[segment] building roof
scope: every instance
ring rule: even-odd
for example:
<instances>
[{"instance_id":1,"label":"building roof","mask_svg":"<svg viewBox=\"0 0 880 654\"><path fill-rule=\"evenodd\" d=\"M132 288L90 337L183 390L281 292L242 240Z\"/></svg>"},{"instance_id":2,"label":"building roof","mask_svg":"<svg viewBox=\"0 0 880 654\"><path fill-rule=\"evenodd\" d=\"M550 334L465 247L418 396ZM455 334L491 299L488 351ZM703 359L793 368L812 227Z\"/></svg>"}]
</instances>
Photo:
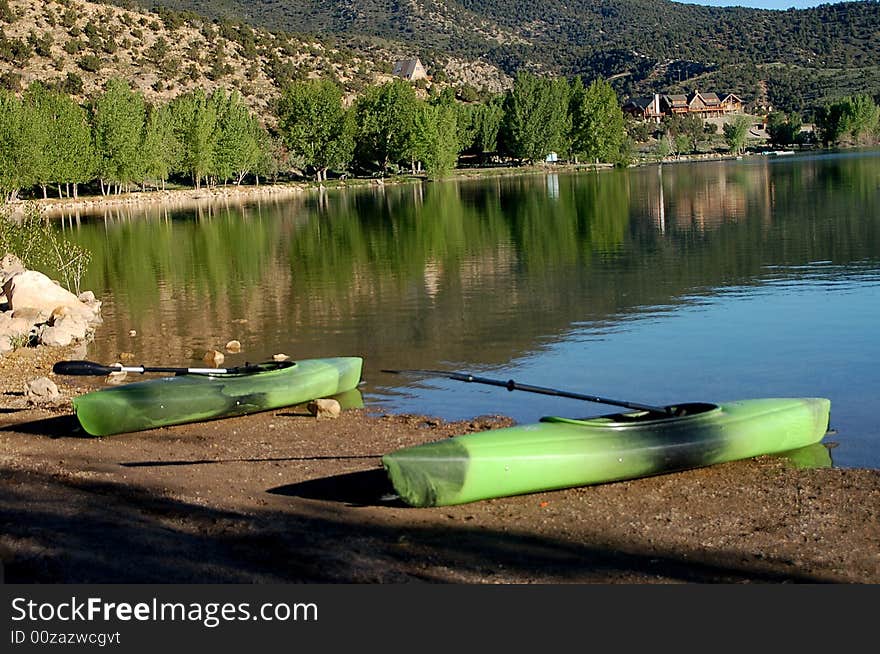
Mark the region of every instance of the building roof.
<instances>
[{"instance_id":1,"label":"building roof","mask_svg":"<svg viewBox=\"0 0 880 654\"><path fill-rule=\"evenodd\" d=\"M424 74L424 69L419 59L415 58L416 59L409 59L398 61L394 66L392 71L394 75L400 76L408 78L412 77L415 72L420 70Z\"/></svg>"},{"instance_id":2,"label":"building roof","mask_svg":"<svg viewBox=\"0 0 880 654\"><path fill-rule=\"evenodd\" d=\"M647 97L642 97L632 98L624 105L631 105L639 109L644 110L651 106L654 99L652 95Z\"/></svg>"}]
</instances>

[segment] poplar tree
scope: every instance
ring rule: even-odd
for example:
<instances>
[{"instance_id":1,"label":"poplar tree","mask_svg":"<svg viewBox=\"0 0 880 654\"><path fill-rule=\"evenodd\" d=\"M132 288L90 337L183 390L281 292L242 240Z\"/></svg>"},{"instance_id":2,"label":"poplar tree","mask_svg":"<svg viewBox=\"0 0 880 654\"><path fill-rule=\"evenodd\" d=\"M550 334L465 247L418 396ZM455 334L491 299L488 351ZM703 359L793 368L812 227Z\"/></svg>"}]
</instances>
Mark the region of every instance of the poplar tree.
<instances>
[{"instance_id":1,"label":"poplar tree","mask_svg":"<svg viewBox=\"0 0 880 654\"><path fill-rule=\"evenodd\" d=\"M215 105L209 102L204 90L198 89L179 96L171 103L172 123L175 137L180 146L179 169L190 176L196 188L201 188L201 182L215 170L215 157L217 118Z\"/></svg>"},{"instance_id":2,"label":"poplar tree","mask_svg":"<svg viewBox=\"0 0 880 654\"><path fill-rule=\"evenodd\" d=\"M342 89L335 83L329 80L319 79L289 84L283 91L279 103L279 130L291 154L314 168L317 181L325 180L329 169L346 167L351 160L354 150L354 126L351 112L344 107Z\"/></svg>"},{"instance_id":3,"label":"poplar tree","mask_svg":"<svg viewBox=\"0 0 880 654\"><path fill-rule=\"evenodd\" d=\"M616 93L609 83L603 80L595 80L573 101L572 147L575 151L584 155L587 159L597 162L614 162L618 160L626 135L624 117Z\"/></svg>"},{"instance_id":4,"label":"poplar tree","mask_svg":"<svg viewBox=\"0 0 880 654\"><path fill-rule=\"evenodd\" d=\"M95 147L97 173L100 179L102 193L106 195L110 188L104 184L114 183L118 192L124 187L140 179L140 172L143 168L140 148L145 121L145 103L142 95L132 90L128 82L115 78L108 81L103 92L93 103L92 123Z\"/></svg>"},{"instance_id":5,"label":"poplar tree","mask_svg":"<svg viewBox=\"0 0 880 654\"><path fill-rule=\"evenodd\" d=\"M15 200L21 189L30 186L32 182L28 176L24 160L28 150L26 146L28 138L27 128L22 103L14 94L5 90L0 90L0 188L6 201Z\"/></svg>"},{"instance_id":6,"label":"poplar tree","mask_svg":"<svg viewBox=\"0 0 880 654\"><path fill-rule=\"evenodd\" d=\"M530 73L522 72L517 74L512 90L506 96L504 106L504 119L500 135L500 139L506 152L517 159L536 161L543 161L549 152L564 148L569 122L568 104L569 88L567 80L538 77Z\"/></svg>"},{"instance_id":7,"label":"poplar tree","mask_svg":"<svg viewBox=\"0 0 880 654\"><path fill-rule=\"evenodd\" d=\"M748 116L742 115L737 115L731 123L724 124L723 128L724 138L731 152L738 155L744 151L747 140L748 132L750 125L750 120Z\"/></svg>"},{"instance_id":8,"label":"poplar tree","mask_svg":"<svg viewBox=\"0 0 880 654\"><path fill-rule=\"evenodd\" d=\"M61 184L68 186L67 197L71 196L70 185L72 185L72 197L78 197L78 185L93 180L95 172L95 161L91 130L86 110L75 102L70 96L60 93L54 93L55 115L49 131L49 145L53 171L53 181L58 183L59 198L62 196Z\"/></svg>"},{"instance_id":9,"label":"poplar tree","mask_svg":"<svg viewBox=\"0 0 880 654\"><path fill-rule=\"evenodd\" d=\"M171 116L171 111L168 105L148 106L141 149L142 153L142 169L141 182L153 181L164 189L165 183L176 165L177 140L174 134Z\"/></svg>"},{"instance_id":10,"label":"poplar tree","mask_svg":"<svg viewBox=\"0 0 880 654\"><path fill-rule=\"evenodd\" d=\"M251 115L240 94L236 92L229 94L222 90L217 90L211 95L210 103L214 108L217 118L215 129L214 171L218 178L226 181L232 178L235 184L240 184L244 177L256 167L261 158L261 143L260 132L262 128L256 118Z\"/></svg>"},{"instance_id":11,"label":"poplar tree","mask_svg":"<svg viewBox=\"0 0 880 654\"><path fill-rule=\"evenodd\" d=\"M504 117L504 95L496 95L483 104L477 105L472 116L474 136L473 146L476 151L483 155L496 152L498 148L499 131Z\"/></svg>"},{"instance_id":12,"label":"poplar tree","mask_svg":"<svg viewBox=\"0 0 880 654\"><path fill-rule=\"evenodd\" d=\"M459 147L456 110L453 105L441 102L437 104L424 103L420 106L415 123L414 157L424 162L426 175L432 179L440 178L455 167L459 151Z\"/></svg>"},{"instance_id":13,"label":"poplar tree","mask_svg":"<svg viewBox=\"0 0 880 654\"><path fill-rule=\"evenodd\" d=\"M27 152L22 153L22 164L26 173L30 179L30 185L39 185L42 190L43 198L47 198L47 187L54 179L52 157L54 153L50 144L50 135L54 121L54 109L55 99L50 91L40 82L33 82L22 96L22 128L27 131L28 137L26 145Z\"/></svg>"},{"instance_id":14,"label":"poplar tree","mask_svg":"<svg viewBox=\"0 0 880 654\"><path fill-rule=\"evenodd\" d=\"M355 105L356 126L356 155L363 162L376 162L384 175L387 171L391 162L412 161L416 118L418 105L414 89L404 80L394 80L379 86L370 87Z\"/></svg>"}]
</instances>

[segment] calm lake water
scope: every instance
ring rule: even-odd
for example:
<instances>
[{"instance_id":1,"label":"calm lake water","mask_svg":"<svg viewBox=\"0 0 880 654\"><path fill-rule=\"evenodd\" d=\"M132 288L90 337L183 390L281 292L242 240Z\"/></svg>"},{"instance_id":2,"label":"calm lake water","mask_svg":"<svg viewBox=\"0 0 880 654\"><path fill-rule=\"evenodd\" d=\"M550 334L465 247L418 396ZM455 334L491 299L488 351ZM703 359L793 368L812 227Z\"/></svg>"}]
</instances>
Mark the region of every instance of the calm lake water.
<instances>
[{"instance_id":1,"label":"calm lake water","mask_svg":"<svg viewBox=\"0 0 880 654\"><path fill-rule=\"evenodd\" d=\"M186 210L126 210L64 223L71 237L92 251L94 260L82 285L103 299L104 322L86 356L109 363L128 351L142 364L194 365L206 351L238 338L243 353L226 357L232 365L285 353L294 358L361 354L365 359L364 405L377 410L425 414L453 419L500 413L526 423L550 414L581 416L610 412L611 407L432 378L415 379L381 373L382 368L427 368L462 371L649 404L729 400L770 396L823 396L832 400L832 462L838 467L880 466L880 156L876 151L668 165L596 173L538 174L304 194L300 200Z\"/></svg>"}]
</instances>

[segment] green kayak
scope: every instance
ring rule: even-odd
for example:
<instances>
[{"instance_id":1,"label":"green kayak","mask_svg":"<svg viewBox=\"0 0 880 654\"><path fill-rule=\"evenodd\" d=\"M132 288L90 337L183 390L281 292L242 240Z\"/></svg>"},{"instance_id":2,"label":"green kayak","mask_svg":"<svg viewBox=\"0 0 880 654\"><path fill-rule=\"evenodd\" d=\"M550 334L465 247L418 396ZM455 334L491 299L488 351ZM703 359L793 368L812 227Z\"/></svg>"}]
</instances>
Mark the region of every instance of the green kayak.
<instances>
[{"instance_id":1,"label":"green kayak","mask_svg":"<svg viewBox=\"0 0 880 654\"><path fill-rule=\"evenodd\" d=\"M186 374L160 378L102 389L74 398L73 405L77 417L84 430L95 437L179 424L241 415L293 405L349 391L356 388L361 378L362 360L359 356L303 360L294 362L255 364L256 372L212 374Z\"/></svg>"},{"instance_id":2,"label":"green kayak","mask_svg":"<svg viewBox=\"0 0 880 654\"><path fill-rule=\"evenodd\" d=\"M648 476L792 450L821 441L829 425L830 401L822 398L744 400L720 404L694 403L675 406L674 416L643 411L614 414L580 420L545 416L539 423L474 433L402 449L385 455L381 460L398 495L409 505L423 507L459 504L478 500Z\"/></svg>"}]
</instances>

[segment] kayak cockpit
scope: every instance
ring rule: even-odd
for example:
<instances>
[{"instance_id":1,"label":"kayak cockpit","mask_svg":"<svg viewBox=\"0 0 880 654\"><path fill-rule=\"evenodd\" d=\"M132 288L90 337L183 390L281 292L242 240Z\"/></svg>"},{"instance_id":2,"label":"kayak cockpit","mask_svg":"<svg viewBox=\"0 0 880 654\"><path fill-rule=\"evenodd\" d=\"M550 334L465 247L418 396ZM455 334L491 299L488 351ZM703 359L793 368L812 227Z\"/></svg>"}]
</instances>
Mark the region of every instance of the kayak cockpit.
<instances>
[{"instance_id":1,"label":"kayak cockpit","mask_svg":"<svg viewBox=\"0 0 880 654\"><path fill-rule=\"evenodd\" d=\"M541 422L558 422L578 424L587 424L599 426L619 426L651 424L685 419L707 414L721 409L717 404L697 402L684 403L667 407L669 413L661 413L654 411L621 412L589 418L575 419L551 416L541 418Z\"/></svg>"}]
</instances>

